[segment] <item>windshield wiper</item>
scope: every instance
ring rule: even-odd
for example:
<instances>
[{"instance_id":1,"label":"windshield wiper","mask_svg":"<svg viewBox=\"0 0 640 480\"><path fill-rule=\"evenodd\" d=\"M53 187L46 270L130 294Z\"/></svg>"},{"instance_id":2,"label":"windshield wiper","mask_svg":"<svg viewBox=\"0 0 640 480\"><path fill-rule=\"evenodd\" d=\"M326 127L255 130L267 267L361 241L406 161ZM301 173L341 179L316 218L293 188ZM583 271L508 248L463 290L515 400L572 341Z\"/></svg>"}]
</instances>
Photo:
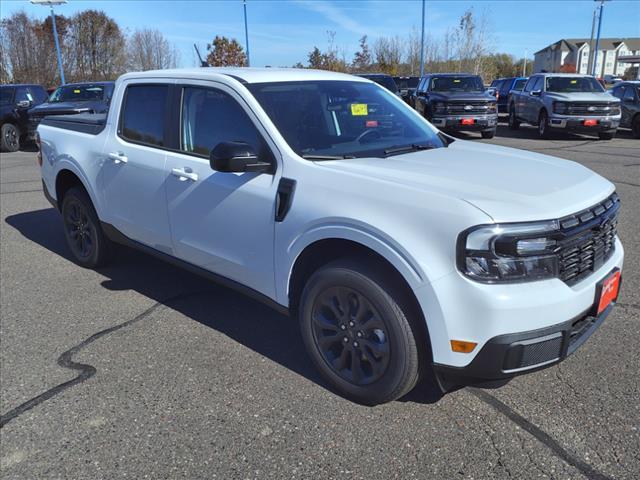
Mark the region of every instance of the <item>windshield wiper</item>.
<instances>
[{"instance_id":1,"label":"windshield wiper","mask_svg":"<svg viewBox=\"0 0 640 480\"><path fill-rule=\"evenodd\" d=\"M300 156L305 159L319 161L331 160L352 159L357 157L350 155L333 156L329 155L312 155L305 154Z\"/></svg>"},{"instance_id":2,"label":"windshield wiper","mask_svg":"<svg viewBox=\"0 0 640 480\"><path fill-rule=\"evenodd\" d=\"M436 146L429 144L413 144L411 145L407 145L405 146L392 148L384 150L385 157L396 154L415 151L426 150L437 148Z\"/></svg>"}]
</instances>

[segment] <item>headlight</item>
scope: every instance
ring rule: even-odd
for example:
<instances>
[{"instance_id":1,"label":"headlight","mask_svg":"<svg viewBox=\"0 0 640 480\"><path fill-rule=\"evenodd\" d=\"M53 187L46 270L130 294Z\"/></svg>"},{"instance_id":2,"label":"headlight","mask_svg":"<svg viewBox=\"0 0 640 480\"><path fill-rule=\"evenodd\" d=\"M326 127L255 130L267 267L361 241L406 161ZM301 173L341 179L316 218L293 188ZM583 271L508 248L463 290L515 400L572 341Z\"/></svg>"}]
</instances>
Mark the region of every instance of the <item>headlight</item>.
<instances>
[{"instance_id":1,"label":"headlight","mask_svg":"<svg viewBox=\"0 0 640 480\"><path fill-rule=\"evenodd\" d=\"M488 110L486 110L490 113L494 113L496 112L497 104L494 102L488 104Z\"/></svg>"},{"instance_id":2,"label":"headlight","mask_svg":"<svg viewBox=\"0 0 640 480\"><path fill-rule=\"evenodd\" d=\"M526 282L557 277L559 272L558 259L555 253L558 244L554 238L560 227L557 220L543 222L510 224L498 224L475 227L462 233L458 240L458 268L466 276L477 281L488 283Z\"/></svg>"},{"instance_id":3,"label":"headlight","mask_svg":"<svg viewBox=\"0 0 640 480\"><path fill-rule=\"evenodd\" d=\"M611 105L611 108L609 114L612 115L618 115L622 112L621 111L620 103L615 103Z\"/></svg>"},{"instance_id":4,"label":"headlight","mask_svg":"<svg viewBox=\"0 0 640 480\"><path fill-rule=\"evenodd\" d=\"M445 103L441 102L435 102L433 105L434 112L437 113L445 113L447 108Z\"/></svg>"},{"instance_id":5,"label":"headlight","mask_svg":"<svg viewBox=\"0 0 640 480\"><path fill-rule=\"evenodd\" d=\"M565 102L555 102L554 101L553 106L554 113L563 114L567 113L568 108L568 104Z\"/></svg>"}]
</instances>

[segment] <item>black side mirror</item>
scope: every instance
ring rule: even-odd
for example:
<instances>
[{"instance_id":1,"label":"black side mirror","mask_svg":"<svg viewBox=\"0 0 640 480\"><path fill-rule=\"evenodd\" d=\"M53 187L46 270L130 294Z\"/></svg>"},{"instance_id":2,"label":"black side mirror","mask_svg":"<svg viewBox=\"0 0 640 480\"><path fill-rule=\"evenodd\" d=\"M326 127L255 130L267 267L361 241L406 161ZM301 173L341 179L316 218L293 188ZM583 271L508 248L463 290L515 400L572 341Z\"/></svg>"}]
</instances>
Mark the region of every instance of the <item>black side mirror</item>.
<instances>
[{"instance_id":1,"label":"black side mirror","mask_svg":"<svg viewBox=\"0 0 640 480\"><path fill-rule=\"evenodd\" d=\"M272 164L268 162L263 162L259 160L257 154L252 146L244 142L221 142L210 152L210 165L212 169L221 172L247 172L272 173Z\"/></svg>"}]
</instances>

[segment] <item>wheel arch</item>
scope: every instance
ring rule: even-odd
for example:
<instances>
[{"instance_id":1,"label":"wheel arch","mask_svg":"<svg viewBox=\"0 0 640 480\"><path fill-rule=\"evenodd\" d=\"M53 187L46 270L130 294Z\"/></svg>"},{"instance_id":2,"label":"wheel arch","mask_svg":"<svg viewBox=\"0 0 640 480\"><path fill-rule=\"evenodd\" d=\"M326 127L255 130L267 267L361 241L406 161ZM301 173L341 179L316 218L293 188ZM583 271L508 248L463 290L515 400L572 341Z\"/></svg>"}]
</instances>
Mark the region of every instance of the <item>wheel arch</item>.
<instances>
[{"instance_id":1,"label":"wheel arch","mask_svg":"<svg viewBox=\"0 0 640 480\"><path fill-rule=\"evenodd\" d=\"M296 257L291 267L288 282L287 296L289 301L289 310L292 316L296 317L300 298L307 279L316 271L324 265L342 258L353 258L368 262L373 268L380 269L391 278L392 284L396 285L402 300L409 310L409 316L416 320L412 322L419 344L427 347L420 349L420 360L421 364L432 362L432 358L428 325L422 309L412 287L415 283L414 275L401 268L387 257L388 253L383 253L356 240L338 237L328 237L308 243Z\"/></svg>"},{"instance_id":2,"label":"wheel arch","mask_svg":"<svg viewBox=\"0 0 640 480\"><path fill-rule=\"evenodd\" d=\"M78 172L68 166L65 166L56 173L55 180L55 194L58 205L58 209L61 210L64 196L69 189L75 187L80 187L87 193L93 205L94 209L98 212L98 210L95 198L91 190L87 188L88 182L86 182Z\"/></svg>"}]
</instances>

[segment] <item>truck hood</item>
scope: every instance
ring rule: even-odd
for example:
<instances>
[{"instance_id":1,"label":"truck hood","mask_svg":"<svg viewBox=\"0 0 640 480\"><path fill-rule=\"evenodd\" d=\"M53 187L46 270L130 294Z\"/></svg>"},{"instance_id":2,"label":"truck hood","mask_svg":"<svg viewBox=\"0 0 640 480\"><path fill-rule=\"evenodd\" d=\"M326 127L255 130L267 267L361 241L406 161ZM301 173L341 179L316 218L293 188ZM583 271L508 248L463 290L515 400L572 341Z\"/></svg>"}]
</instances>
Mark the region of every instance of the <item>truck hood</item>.
<instances>
[{"instance_id":1,"label":"truck hood","mask_svg":"<svg viewBox=\"0 0 640 480\"><path fill-rule=\"evenodd\" d=\"M545 92L545 95L555 100L578 102L614 102L619 103L619 99L608 93L603 92L601 93L588 92L568 93Z\"/></svg>"},{"instance_id":2,"label":"truck hood","mask_svg":"<svg viewBox=\"0 0 640 480\"><path fill-rule=\"evenodd\" d=\"M498 146L456 140L449 147L417 152L385 158L363 158L316 162L319 166L343 173L367 177L380 181L394 182L400 187L427 191L464 200L481 210L497 222L532 221L559 218L589 207L607 197L615 188L612 183L578 163L540 154Z\"/></svg>"}]
</instances>

